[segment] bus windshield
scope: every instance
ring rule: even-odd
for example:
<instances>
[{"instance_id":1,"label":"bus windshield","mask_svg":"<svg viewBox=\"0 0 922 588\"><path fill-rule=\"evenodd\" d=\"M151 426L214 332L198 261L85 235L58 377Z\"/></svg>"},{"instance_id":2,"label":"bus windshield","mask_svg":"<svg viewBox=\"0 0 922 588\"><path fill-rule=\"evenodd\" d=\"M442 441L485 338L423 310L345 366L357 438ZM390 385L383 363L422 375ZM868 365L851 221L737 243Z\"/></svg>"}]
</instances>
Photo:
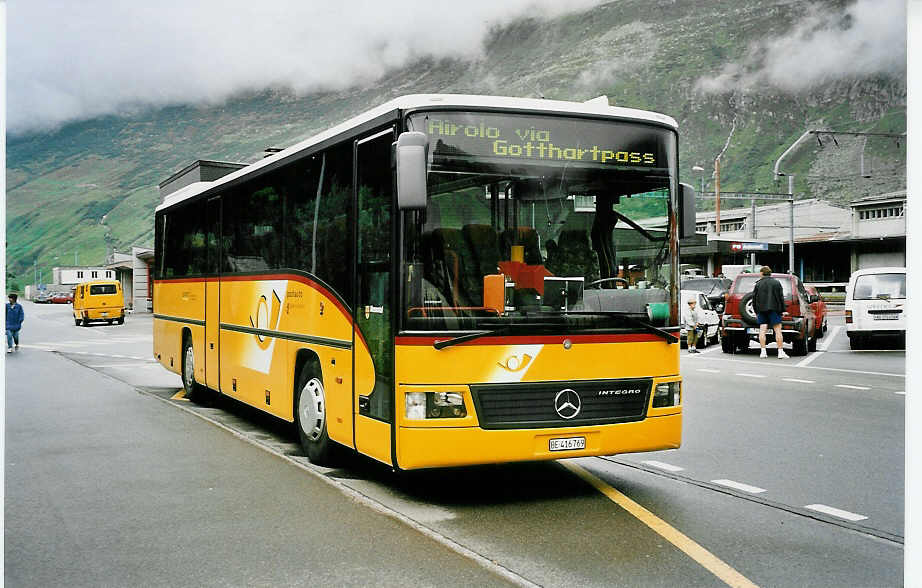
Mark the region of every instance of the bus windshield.
<instances>
[{"instance_id":1,"label":"bus windshield","mask_svg":"<svg viewBox=\"0 0 922 588\"><path fill-rule=\"evenodd\" d=\"M575 330L628 329L666 325L675 314L676 244L667 221L674 206L676 141L673 131L642 123L488 113L429 112L409 115L408 128L429 135L428 200L426 210L406 212L402 259L402 329L406 331L513 330L517 332L571 332Z\"/></svg>"}]
</instances>

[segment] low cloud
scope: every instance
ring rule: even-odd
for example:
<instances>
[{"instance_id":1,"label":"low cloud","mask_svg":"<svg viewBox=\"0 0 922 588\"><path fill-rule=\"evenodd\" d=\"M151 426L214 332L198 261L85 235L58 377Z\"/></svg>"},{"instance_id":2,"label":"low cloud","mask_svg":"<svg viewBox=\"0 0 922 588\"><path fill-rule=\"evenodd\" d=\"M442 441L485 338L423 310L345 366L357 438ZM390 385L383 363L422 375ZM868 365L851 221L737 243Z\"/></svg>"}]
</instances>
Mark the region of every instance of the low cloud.
<instances>
[{"instance_id":1,"label":"low cloud","mask_svg":"<svg viewBox=\"0 0 922 588\"><path fill-rule=\"evenodd\" d=\"M471 0L450 4L412 0L343 0L339 2L304 2L300 0L276 0L259 3L248 0L189 2L170 0L155 2L125 2L121 0L99 0L79 3L50 0L10 0L7 13L8 129L13 134L52 128L63 123L108 114L117 114L149 106L219 102L239 92L283 85L301 93L371 82L384 73L423 57L476 59L481 54L485 37L491 29L523 17L548 18L593 7L602 0Z\"/></svg>"},{"instance_id":2,"label":"low cloud","mask_svg":"<svg viewBox=\"0 0 922 588\"><path fill-rule=\"evenodd\" d=\"M718 75L699 79L695 89L708 93L718 93L737 90L745 91L765 84L789 92L805 90L826 82L857 76L906 72L906 8L904 0L858 0L838 13L814 7L801 19L790 33L781 37L762 40L752 44L741 61L727 64Z\"/></svg>"}]
</instances>

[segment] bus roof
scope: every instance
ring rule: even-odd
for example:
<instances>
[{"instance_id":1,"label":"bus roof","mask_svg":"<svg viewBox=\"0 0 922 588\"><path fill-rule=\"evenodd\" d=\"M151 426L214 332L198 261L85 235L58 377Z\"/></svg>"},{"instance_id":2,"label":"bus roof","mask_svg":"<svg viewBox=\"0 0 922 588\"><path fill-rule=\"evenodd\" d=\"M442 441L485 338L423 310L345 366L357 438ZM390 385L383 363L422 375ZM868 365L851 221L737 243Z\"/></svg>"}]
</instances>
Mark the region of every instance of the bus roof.
<instances>
[{"instance_id":1,"label":"bus roof","mask_svg":"<svg viewBox=\"0 0 922 588\"><path fill-rule=\"evenodd\" d=\"M460 108L517 110L538 114L571 114L607 117L618 120L653 123L675 129L679 126L673 118L659 113L630 108L610 106L606 97L601 97L585 102L576 102L530 98L451 94L415 94L398 97L283 150L211 182L197 182L169 194L156 210L165 209L213 188L240 178L327 140L395 110L410 110L430 108Z\"/></svg>"}]
</instances>

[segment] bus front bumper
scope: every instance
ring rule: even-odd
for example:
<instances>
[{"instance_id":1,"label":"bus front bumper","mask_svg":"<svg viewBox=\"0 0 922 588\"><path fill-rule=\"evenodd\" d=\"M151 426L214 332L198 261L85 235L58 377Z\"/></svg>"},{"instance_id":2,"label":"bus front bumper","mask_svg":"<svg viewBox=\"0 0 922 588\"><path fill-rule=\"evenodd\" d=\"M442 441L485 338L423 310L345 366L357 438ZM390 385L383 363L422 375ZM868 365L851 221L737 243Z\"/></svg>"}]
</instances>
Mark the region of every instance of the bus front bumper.
<instances>
[{"instance_id":1,"label":"bus front bumper","mask_svg":"<svg viewBox=\"0 0 922 588\"><path fill-rule=\"evenodd\" d=\"M548 429L486 430L479 427L438 428L428 427L400 427L397 436L397 455L399 468L404 469L463 466L504 462L549 460L565 458L675 449L680 447L682 415L678 412L674 414L648 417L642 421L595 426ZM551 440L576 439L585 439L585 449L551 451Z\"/></svg>"}]
</instances>

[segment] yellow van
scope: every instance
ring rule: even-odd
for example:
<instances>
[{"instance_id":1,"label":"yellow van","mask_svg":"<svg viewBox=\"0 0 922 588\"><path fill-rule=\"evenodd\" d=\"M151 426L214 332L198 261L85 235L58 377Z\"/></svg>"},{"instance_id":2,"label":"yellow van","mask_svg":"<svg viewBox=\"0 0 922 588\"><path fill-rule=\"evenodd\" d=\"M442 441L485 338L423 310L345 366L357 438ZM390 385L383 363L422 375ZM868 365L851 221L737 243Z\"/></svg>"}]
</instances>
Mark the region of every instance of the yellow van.
<instances>
[{"instance_id":1,"label":"yellow van","mask_svg":"<svg viewBox=\"0 0 922 588\"><path fill-rule=\"evenodd\" d=\"M73 313L76 326L87 326L90 321L107 321L109 325L114 322L124 324L125 310L124 301L120 282L113 280L99 280L79 284L75 290L73 305Z\"/></svg>"}]
</instances>

